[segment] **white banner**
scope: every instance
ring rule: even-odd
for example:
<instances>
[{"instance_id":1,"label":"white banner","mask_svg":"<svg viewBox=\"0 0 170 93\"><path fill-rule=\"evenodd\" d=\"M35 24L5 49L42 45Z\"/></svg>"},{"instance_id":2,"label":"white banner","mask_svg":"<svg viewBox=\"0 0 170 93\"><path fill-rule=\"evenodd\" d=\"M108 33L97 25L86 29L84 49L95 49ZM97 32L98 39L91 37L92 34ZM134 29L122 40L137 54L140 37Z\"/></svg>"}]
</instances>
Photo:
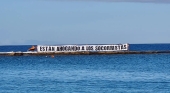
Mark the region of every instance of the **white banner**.
<instances>
[{"instance_id":1,"label":"white banner","mask_svg":"<svg viewBox=\"0 0 170 93\"><path fill-rule=\"evenodd\" d=\"M129 49L129 44L114 44L112 45L69 45L53 46L48 46L38 45L37 48L37 52L69 52L84 51L94 51L92 52L99 51L125 51Z\"/></svg>"}]
</instances>

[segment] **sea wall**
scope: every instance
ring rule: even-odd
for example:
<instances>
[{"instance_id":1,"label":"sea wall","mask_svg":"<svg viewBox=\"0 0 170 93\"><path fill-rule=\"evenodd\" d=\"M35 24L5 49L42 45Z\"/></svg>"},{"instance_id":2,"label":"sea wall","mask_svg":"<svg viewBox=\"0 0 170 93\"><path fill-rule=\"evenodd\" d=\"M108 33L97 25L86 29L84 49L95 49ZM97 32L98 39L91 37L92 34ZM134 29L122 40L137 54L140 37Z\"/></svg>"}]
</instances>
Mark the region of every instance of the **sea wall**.
<instances>
[{"instance_id":1,"label":"sea wall","mask_svg":"<svg viewBox=\"0 0 170 93\"><path fill-rule=\"evenodd\" d=\"M128 43L126 44L112 44L104 45L106 44L94 45L57 45L53 46L49 45L51 46L45 45L38 45L35 47L33 46L32 48L28 49L30 51L24 52L20 51L16 52L0 52L0 56L31 56L48 55L107 55L114 54L112 55L117 54L151 54L166 53L170 53L170 50L164 51L159 51L161 50L155 51L156 50L148 51L135 51L129 50L129 45Z\"/></svg>"},{"instance_id":2,"label":"sea wall","mask_svg":"<svg viewBox=\"0 0 170 93\"><path fill-rule=\"evenodd\" d=\"M138 51L112 51L114 52L109 51L105 52L101 51L102 52L95 52L85 51L83 52L0 52L0 56L34 56L49 55L107 55L114 54L112 55L117 54L151 54L166 53L170 53L170 51L140 51L142 52Z\"/></svg>"}]
</instances>

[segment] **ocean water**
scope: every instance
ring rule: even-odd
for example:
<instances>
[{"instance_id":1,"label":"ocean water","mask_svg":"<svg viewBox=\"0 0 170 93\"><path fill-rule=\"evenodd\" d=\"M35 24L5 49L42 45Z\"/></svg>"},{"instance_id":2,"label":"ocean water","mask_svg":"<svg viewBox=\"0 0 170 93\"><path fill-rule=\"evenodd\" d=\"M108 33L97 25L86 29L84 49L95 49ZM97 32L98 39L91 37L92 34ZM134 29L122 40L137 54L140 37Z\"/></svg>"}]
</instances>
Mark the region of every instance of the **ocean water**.
<instances>
[{"instance_id":1,"label":"ocean water","mask_svg":"<svg viewBox=\"0 0 170 93\"><path fill-rule=\"evenodd\" d=\"M52 58L49 56L0 56L0 93L170 93L170 54L128 54L124 55L120 54L116 55L59 55ZM153 49L168 50L169 48L169 44L165 44L162 48L157 45L141 45L135 44L137 45L131 45L130 50L136 50L141 51ZM24 51L31 46L1 46L0 51L10 51L11 47L16 49L15 51Z\"/></svg>"}]
</instances>

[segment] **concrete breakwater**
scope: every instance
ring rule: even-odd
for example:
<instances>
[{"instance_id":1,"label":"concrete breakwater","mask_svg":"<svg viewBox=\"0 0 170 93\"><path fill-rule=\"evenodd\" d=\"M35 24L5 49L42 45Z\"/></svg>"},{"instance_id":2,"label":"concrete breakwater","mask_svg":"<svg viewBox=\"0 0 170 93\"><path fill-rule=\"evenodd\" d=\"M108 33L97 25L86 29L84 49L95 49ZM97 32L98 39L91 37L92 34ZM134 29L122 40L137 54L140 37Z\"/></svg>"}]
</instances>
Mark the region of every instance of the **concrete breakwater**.
<instances>
[{"instance_id":1,"label":"concrete breakwater","mask_svg":"<svg viewBox=\"0 0 170 93\"><path fill-rule=\"evenodd\" d=\"M67 52L63 51L65 52L0 52L0 56L34 56L49 55L102 55L117 54L151 54L166 53L170 53L170 51L100 51L96 52L88 51L83 51L79 52L81 51L75 52Z\"/></svg>"}]
</instances>

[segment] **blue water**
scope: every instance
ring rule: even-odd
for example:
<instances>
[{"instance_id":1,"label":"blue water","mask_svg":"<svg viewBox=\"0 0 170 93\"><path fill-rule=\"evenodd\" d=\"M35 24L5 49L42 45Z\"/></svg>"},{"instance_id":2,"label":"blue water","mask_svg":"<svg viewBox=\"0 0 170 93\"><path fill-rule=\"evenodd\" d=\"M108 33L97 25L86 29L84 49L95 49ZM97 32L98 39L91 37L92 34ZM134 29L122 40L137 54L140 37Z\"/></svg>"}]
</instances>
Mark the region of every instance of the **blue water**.
<instances>
[{"instance_id":1,"label":"blue water","mask_svg":"<svg viewBox=\"0 0 170 93\"><path fill-rule=\"evenodd\" d=\"M0 93L170 93L170 54L130 54L124 55L121 54L117 55L68 55L70 56L59 55L52 58L49 56L0 56ZM141 46L136 44L136 47L134 44L132 49L132 44L130 49L133 50L149 50L153 48L158 49L168 50L169 43L162 48L158 47L158 45L142 45ZM16 51L23 51L29 46L3 46L4 51L11 49L11 47L15 48L16 47ZM24 49L22 50L17 50L18 49ZM155 48L152 46L157 46ZM2 49L1 45L0 49Z\"/></svg>"}]
</instances>

